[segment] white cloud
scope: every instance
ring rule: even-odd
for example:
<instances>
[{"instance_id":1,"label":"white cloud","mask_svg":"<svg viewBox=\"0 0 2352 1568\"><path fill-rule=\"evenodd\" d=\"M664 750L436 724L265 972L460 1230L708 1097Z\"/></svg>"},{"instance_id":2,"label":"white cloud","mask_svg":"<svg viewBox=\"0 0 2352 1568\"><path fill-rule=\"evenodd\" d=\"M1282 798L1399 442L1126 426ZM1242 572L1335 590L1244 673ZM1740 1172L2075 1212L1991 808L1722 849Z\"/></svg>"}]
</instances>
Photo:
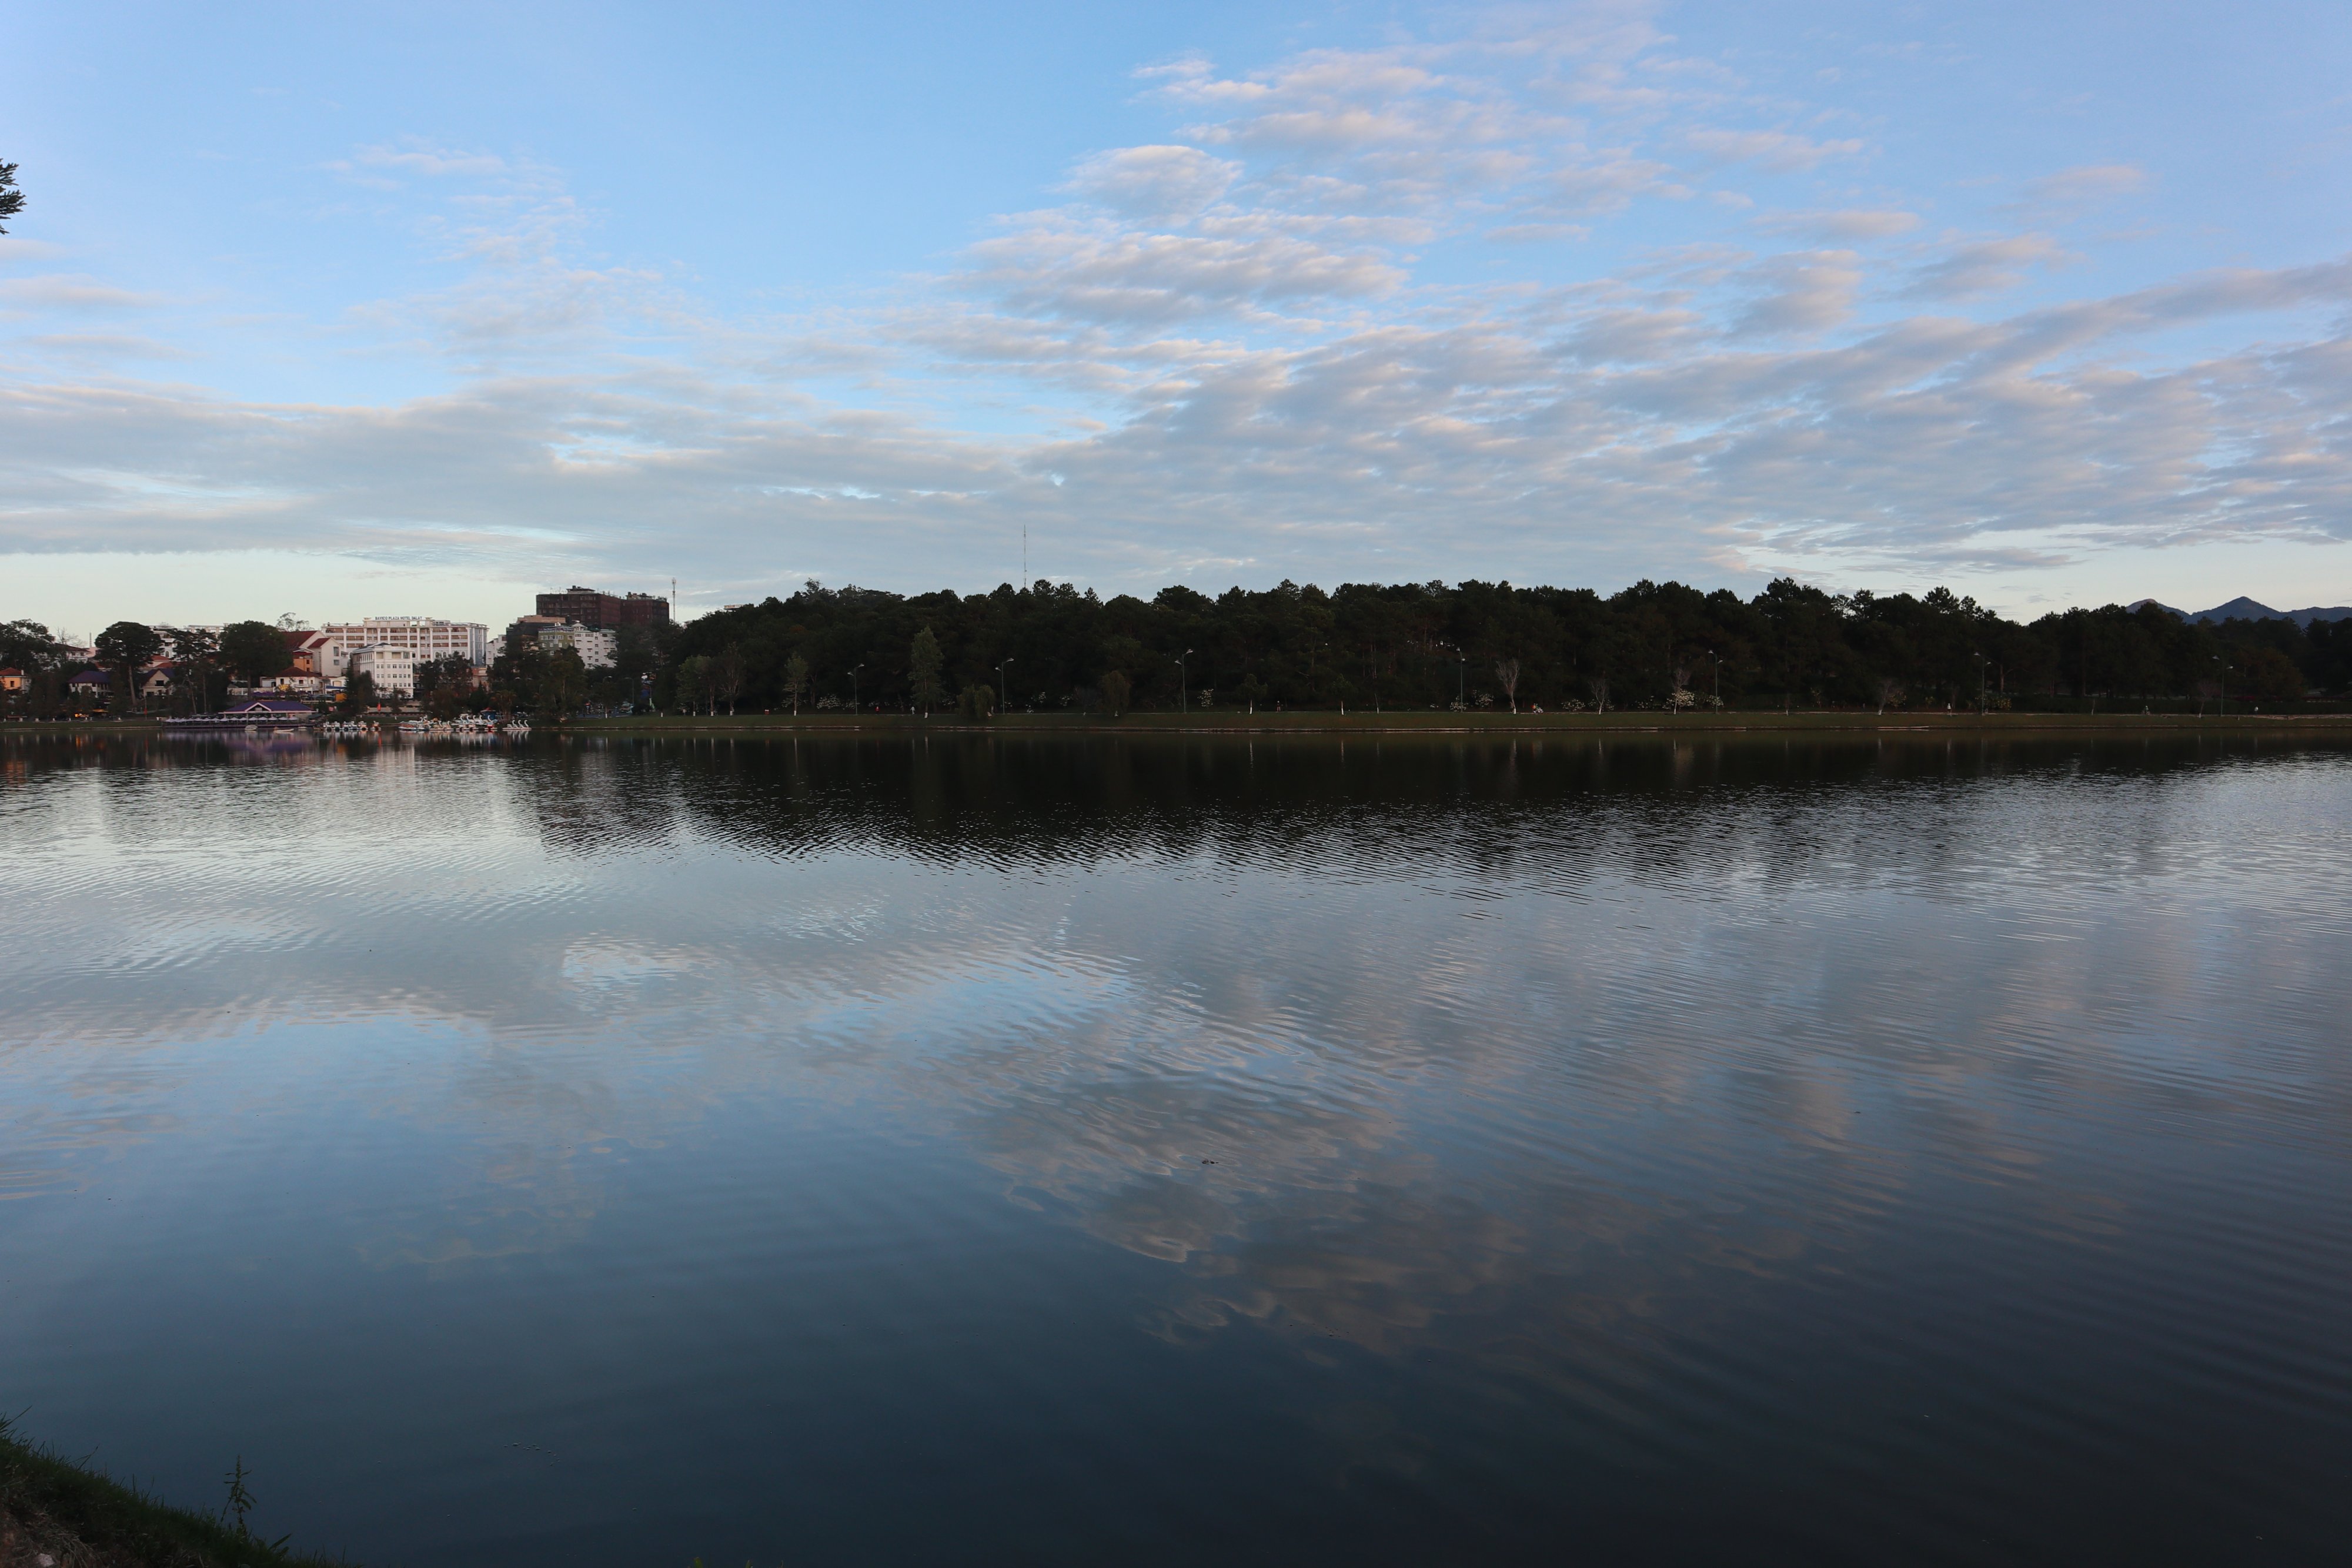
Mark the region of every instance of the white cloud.
<instances>
[{"instance_id":1,"label":"white cloud","mask_svg":"<svg viewBox=\"0 0 2352 1568\"><path fill-rule=\"evenodd\" d=\"M2060 267L2081 260L2046 235L2027 234L1959 243L1949 246L1942 256L1916 269L1905 293L1916 298L1956 299L2003 291L2022 283L2031 272Z\"/></svg>"},{"instance_id":2,"label":"white cloud","mask_svg":"<svg viewBox=\"0 0 2352 1568\"><path fill-rule=\"evenodd\" d=\"M1854 252L1842 250L1793 253L1775 256L1747 270L1746 279L1758 292L1738 318L1733 329L1739 337L1819 333L1843 324L1852 316L1864 275Z\"/></svg>"},{"instance_id":3,"label":"white cloud","mask_svg":"<svg viewBox=\"0 0 2352 1568\"><path fill-rule=\"evenodd\" d=\"M1085 160L1073 172L1069 188L1092 201L1130 215L1146 218L1192 216L1222 198L1241 174L1240 166L1183 145L1153 145L1118 149Z\"/></svg>"},{"instance_id":4,"label":"white cloud","mask_svg":"<svg viewBox=\"0 0 2352 1568\"><path fill-rule=\"evenodd\" d=\"M151 309L165 302L155 297L124 289L84 275L50 275L0 280L0 310L67 312L79 314Z\"/></svg>"},{"instance_id":5,"label":"white cloud","mask_svg":"<svg viewBox=\"0 0 2352 1568\"><path fill-rule=\"evenodd\" d=\"M1916 230L1922 221L1917 214L1899 209L1846 209L1841 210L1768 214L1755 220L1755 227L1763 234L1790 234L1822 241L1858 242L1895 237Z\"/></svg>"},{"instance_id":6,"label":"white cloud","mask_svg":"<svg viewBox=\"0 0 2352 1568\"><path fill-rule=\"evenodd\" d=\"M1064 222L1050 214L1028 227L974 246L971 283L1018 310L1090 320L1160 323L1248 307L1300 304L1327 298L1378 296L1397 288L1403 277L1394 267L1369 254L1335 252L1305 240L1277 235L1231 239L1131 230Z\"/></svg>"},{"instance_id":7,"label":"white cloud","mask_svg":"<svg viewBox=\"0 0 2352 1568\"><path fill-rule=\"evenodd\" d=\"M1721 63L1677 57L1639 6L1605 6L1538 27L1487 24L1442 42L1318 53L1239 75L1189 58L1146 76L1189 129L1078 162L1059 206L1008 217L940 274L785 319L718 308L668 273L588 257L593 222L549 171L521 160L404 143L352 155L353 175L421 181L415 232L457 282L356 309L331 329L361 350L437 356L445 390L384 405L261 401L99 369L141 350L130 335L72 330L76 315L162 305L94 277L62 272L0 282L0 305L36 319L43 347L87 362L0 367L0 548L329 550L418 570L741 582L761 571L971 587L1013 570L1001 542L1028 526L1061 576L1138 587L1210 563L1241 578L1493 574L1604 583L1722 563L2009 570L2125 544L2352 535L2352 346L2307 321L2352 299L2352 262L2207 273L2004 313L2000 294L2076 259L2045 232L1911 238L1921 221L1898 192L1823 188L1753 220L1688 204L1730 235L1658 254L1504 248L1506 243L1590 239L1639 203L1775 193L1867 147L1736 123L1824 124L1748 92ZM2116 165L2052 175L2032 195L2053 205L2130 190L2141 174ZM1479 237L1476 278L1431 267L1426 253Z\"/></svg>"},{"instance_id":8,"label":"white cloud","mask_svg":"<svg viewBox=\"0 0 2352 1568\"><path fill-rule=\"evenodd\" d=\"M914 412L846 408L697 368L496 380L388 409L262 406L168 389L94 382L13 389L0 421L0 458L15 549L179 548L194 530L225 545L340 549L409 565L466 560L510 575L534 561L618 574L717 572L761 557L846 577L971 579L992 557L959 545L1027 526L1058 540L1057 570L1111 584L1148 581L1205 558L1256 562L1259 574L1328 573L1333 539L1413 575L1488 558L1521 575L1586 579L1738 544L1748 557L1992 569L2121 541L2339 537L2352 530L2352 347L2340 340L2222 355L2159 370L2126 366L2136 334L2241 310L2342 296L2344 270L2221 276L2058 311L1979 323L1931 319L1889 323L1849 342L1781 349L1737 348L1725 330L1818 332L1849 305L1853 263L1843 253L1811 253L1732 270L1735 282L1769 288L1733 315L1596 302L1548 345L1500 305L1462 319L1371 322L1290 348L1076 334L1016 317L952 318L1003 332L998 365L1092 364L1124 412L1097 428L1024 436L963 435ZM929 340L936 352L973 352L970 338Z\"/></svg>"},{"instance_id":9,"label":"white cloud","mask_svg":"<svg viewBox=\"0 0 2352 1568\"><path fill-rule=\"evenodd\" d=\"M491 153L457 152L418 142L401 147L377 146L360 149L349 161L332 166L341 170L359 168L404 172L433 178L452 177L493 177L508 174L510 166L505 159Z\"/></svg>"},{"instance_id":10,"label":"white cloud","mask_svg":"<svg viewBox=\"0 0 2352 1568\"><path fill-rule=\"evenodd\" d=\"M2027 182L2023 193L2027 202L2036 205L2076 207L2135 193L2146 188L2149 182L2145 171L2135 165L2119 163L2077 167Z\"/></svg>"},{"instance_id":11,"label":"white cloud","mask_svg":"<svg viewBox=\"0 0 2352 1568\"><path fill-rule=\"evenodd\" d=\"M79 360L191 360L200 357L184 348L152 338L131 333L44 333L21 340L26 345L45 353Z\"/></svg>"},{"instance_id":12,"label":"white cloud","mask_svg":"<svg viewBox=\"0 0 2352 1568\"><path fill-rule=\"evenodd\" d=\"M1859 156L1865 145L1856 139L1820 141L1791 132L1759 130L1740 131L1704 128L1689 131L1685 141L1705 157L1732 162L1750 162L1774 172L1811 170L1827 159Z\"/></svg>"}]
</instances>

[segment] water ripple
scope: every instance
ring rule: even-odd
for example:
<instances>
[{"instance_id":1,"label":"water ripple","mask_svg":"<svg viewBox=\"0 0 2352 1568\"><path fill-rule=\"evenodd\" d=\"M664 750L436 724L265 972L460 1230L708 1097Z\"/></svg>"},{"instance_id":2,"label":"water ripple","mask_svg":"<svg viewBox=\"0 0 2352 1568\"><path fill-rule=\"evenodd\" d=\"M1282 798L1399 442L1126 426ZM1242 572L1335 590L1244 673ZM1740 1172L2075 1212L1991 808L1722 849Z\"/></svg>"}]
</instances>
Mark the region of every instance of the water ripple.
<instances>
[{"instance_id":1,"label":"water ripple","mask_svg":"<svg viewBox=\"0 0 2352 1568\"><path fill-rule=\"evenodd\" d=\"M203 1501L223 1449L265 1455L299 1537L383 1561L614 1563L793 1553L820 1562L935 1561L985 1541L1027 1561L1553 1560L1567 1541L1604 1560L1992 1563L2070 1557L2233 1560L2253 1535L2310 1561L2349 1523L2331 1483L2352 1455L2352 1355L2335 1322L2352 1261L2352 755L2323 744L1049 741L945 737L919 741L538 743L519 748L1 744L0 974L0 1364L24 1370L8 1395Z\"/></svg>"}]
</instances>

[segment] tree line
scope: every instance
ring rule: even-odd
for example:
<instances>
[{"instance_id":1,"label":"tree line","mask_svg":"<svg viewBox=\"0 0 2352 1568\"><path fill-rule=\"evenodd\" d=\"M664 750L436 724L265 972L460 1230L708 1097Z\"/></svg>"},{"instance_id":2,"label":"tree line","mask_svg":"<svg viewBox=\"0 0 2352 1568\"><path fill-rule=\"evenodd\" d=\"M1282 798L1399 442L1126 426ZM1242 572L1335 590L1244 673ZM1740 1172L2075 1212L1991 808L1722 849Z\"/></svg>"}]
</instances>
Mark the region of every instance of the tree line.
<instances>
[{"instance_id":1,"label":"tree line","mask_svg":"<svg viewBox=\"0 0 2352 1568\"><path fill-rule=\"evenodd\" d=\"M85 668L96 668L106 676L102 708L117 714L184 716L215 712L229 699L233 685L251 689L289 670L293 660L286 633L294 628L290 615L277 622L246 620L219 628L154 626L131 621L114 622L99 633L87 652L66 643L41 623L24 619L0 622L0 669L16 669L23 677L23 690L9 695L6 709L21 716L45 717L88 709L89 705L69 690L69 683ZM420 707L443 716L488 704L488 694L476 694L472 664L462 655L453 654L416 665L414 699ZM336 704L345 713L369 712L380 702L372 676L362 671L349 678ZM168 678L152 683L149 677L157 660L169 661ZM525 706L517 694L508 693L508 707Z\"/></svg>"},{"instance_id":2,"label":"tree line","mask_svg":"<svg viewBox=\"0 0 2352 1568\"><path fill-rule=\"evenodd\" d=\"M1002 708L1118 714L1129 708L1419 708L1948 707L2223 702L2276 708L2352 693L2352 621L2299 625L2283 619L2191 624L2153 604L2071 610L2020 623L1941 588L1921 595L1836 594L1780 579L1753 597L1644 580L1617 593L1481 582L1233 589L1213 598L1183 586L1107 599L1063 583L915 595L820 584L656 631L624 631L614 665L589 670L573 649L509 648L478 687L461 659L419 667L417 702L429 711L782 711L850 709L984 714ZM235 623L216 634L119 622L95 643L118 708L144 705L134 674L166 653L181 665L170 703L180 711L207 711L233 676L255 683L286 667L281 629L261 621ZM20 711L56 711L74 657L41 625L19 620L0 624L0 662L32 677ZM375 696L355 679L343 705L372 706Z\"/></svg>"},{"instance_id":3,"label":"tree line","mask_svg":"<svg viewBox=\"0 0 2352 1568\"><path fill-rule=\"evenodd\" d=\"M107 676L108 706L121 712L197 713L214 711L226 698L232 681L253 684L286 670L289 659L282 626L259 621L236 622L219 629L159 627L131 621L114 622L98 635L88 653L63 643L40 622L21 619L0 622L0 667L18 670L25 678L25 690L16 695L18 710L43 717L77 705L66 685L82 668L96 667ZM173 664L169 683L151 695L145 676L153 661L167 658Z\"/></svg>"},{"instance_id":4,"label":"tree line","mask_svg":"<svg viewBox=\"0 0 2352 1568\"><path fill-rule=\"evenodd\" d=\"M917 596L810 582L794 594L700 617L645 645L636 679L660 709L783 711L798 707L1080 709L1540 707L1549 711L1693 707L1960 707L2056 702L2295 704L2352 686L2352 622L2235 622L2193 625L2155 605L2073 610L2019 623L1953 592L1833 594L1782 578L1752 597L1643 580L1617 593L1482 582L1233 589L1213 598L1182 586L1110 599L1053 581L963 597L950 591Z\"/></svg>"}]
</instances>

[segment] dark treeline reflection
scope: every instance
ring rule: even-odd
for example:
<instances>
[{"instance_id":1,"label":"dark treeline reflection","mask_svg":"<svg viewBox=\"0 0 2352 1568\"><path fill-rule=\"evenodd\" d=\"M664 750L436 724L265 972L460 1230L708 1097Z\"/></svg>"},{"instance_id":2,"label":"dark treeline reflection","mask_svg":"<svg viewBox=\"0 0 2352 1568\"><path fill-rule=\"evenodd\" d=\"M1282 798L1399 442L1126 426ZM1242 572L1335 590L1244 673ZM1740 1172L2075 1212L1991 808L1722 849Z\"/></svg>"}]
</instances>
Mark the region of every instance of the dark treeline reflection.
<instances>
[{"instance_id":1,"label":"dark treeline reflection","mask_svg":"<svg viewBox=\"0 0 2352 1568\"><path fill-rule=\"evenodd\" d=\"M1432 866L1498 868L1538 851L1561 865L1582 860L1687 868L1759 848L1799 864L1848 841L1807 829L1823 802L1875 788L1896 799L1991 779L2167 778L2228 760L2334 747L2327 743L2233 737L2091 742L1801 739L1518 741L1155 738L1005 739L961 735L908 740L591 740L537 749L520 780L550 848L582 850L661 841L682 830L764 855L802 855L858 845L917 857L1050 865L1125 855L1236 854L1286 866L1404 875ZM1879 843L1878 858L1932 846L1951 824L1927 817L1911 840Z\"/></svg>"},{"instance_id":2,"label":"dark treeline reflection","mask_svg":"<svg viewBox=\"0 0 2352 1568\"><path fill-rule=\"evenodd\" d=\"M16 741L0 750L0 779L58 769L104 769L104 789L128 804L156 769L362 768L409 774L427 792L451 769L495 769L559 853L656 847L685 836L771 857L859 849L926 860L1058 866L1120 856L1239 855L1255 863L1404 877L1433 867L1572 873L1580 863L1637 876L1764 856L1790 873L1847 864L1855 850L1855 790L1910 821L1869 816L1862 862L1901 864L1952 841L1952 818L1901 810L1990 780L2185 779L2215 764L2346 749L2338 739L2249 736L2088 739L1632 737L1496 740L1446 738L1004 737L951 734L891 738L551 739L495 750L272 737L194 740ZM2096 852L2127 846L2133 820L2121 807Z\"/></svg>"}]
</instances>

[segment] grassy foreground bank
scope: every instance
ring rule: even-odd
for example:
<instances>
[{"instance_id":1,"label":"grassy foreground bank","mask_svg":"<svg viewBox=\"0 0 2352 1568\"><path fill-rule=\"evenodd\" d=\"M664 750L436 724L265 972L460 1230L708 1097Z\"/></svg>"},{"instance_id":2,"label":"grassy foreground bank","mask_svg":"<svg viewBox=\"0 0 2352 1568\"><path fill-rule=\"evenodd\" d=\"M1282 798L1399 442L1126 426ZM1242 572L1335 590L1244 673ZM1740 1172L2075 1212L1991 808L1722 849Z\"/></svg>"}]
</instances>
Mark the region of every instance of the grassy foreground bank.
<instances>
[{"instance_id":1,"label":"grassy foreground bank","mask_svg":"<svg viewBox=\"0 0 2352 1568\"><path fill-rule=\"evenodd\" d=\"M1498 739L1532 737L1937 734L2006 737L2185 734L2352 734L2352 714L2307 716L2142 714L2089 715L2000 712L1738 712L1668 715L1636 710L1629 713L1512 714L1429 712L1339 713L1325 711L1191 714L1132 713L1118 718L1073 714L1006 714L978 722L946 713L926 719L905 715L709 715L572 720L561 725L563 733L657 735L679 734L877 735L958 732L1013 735L1246 736L1322 735L1470 736Z\"/></svg>"},{"instance_id":2,"label":"grassy foreground bank","mask_svg":"<svg viewBox=\"0 0 2352 1568\"><path fill-rule=\"evenodd\" d=\"M0 1566L36 1568L46 1560L56 1568L328 1568L345 1560L288 1551L283 1542L263 1541L227 1515L206 1514L167 1505L135 1488L16 1436L8 1418L0 1417Z\"/></svg>"}]
</instances>

